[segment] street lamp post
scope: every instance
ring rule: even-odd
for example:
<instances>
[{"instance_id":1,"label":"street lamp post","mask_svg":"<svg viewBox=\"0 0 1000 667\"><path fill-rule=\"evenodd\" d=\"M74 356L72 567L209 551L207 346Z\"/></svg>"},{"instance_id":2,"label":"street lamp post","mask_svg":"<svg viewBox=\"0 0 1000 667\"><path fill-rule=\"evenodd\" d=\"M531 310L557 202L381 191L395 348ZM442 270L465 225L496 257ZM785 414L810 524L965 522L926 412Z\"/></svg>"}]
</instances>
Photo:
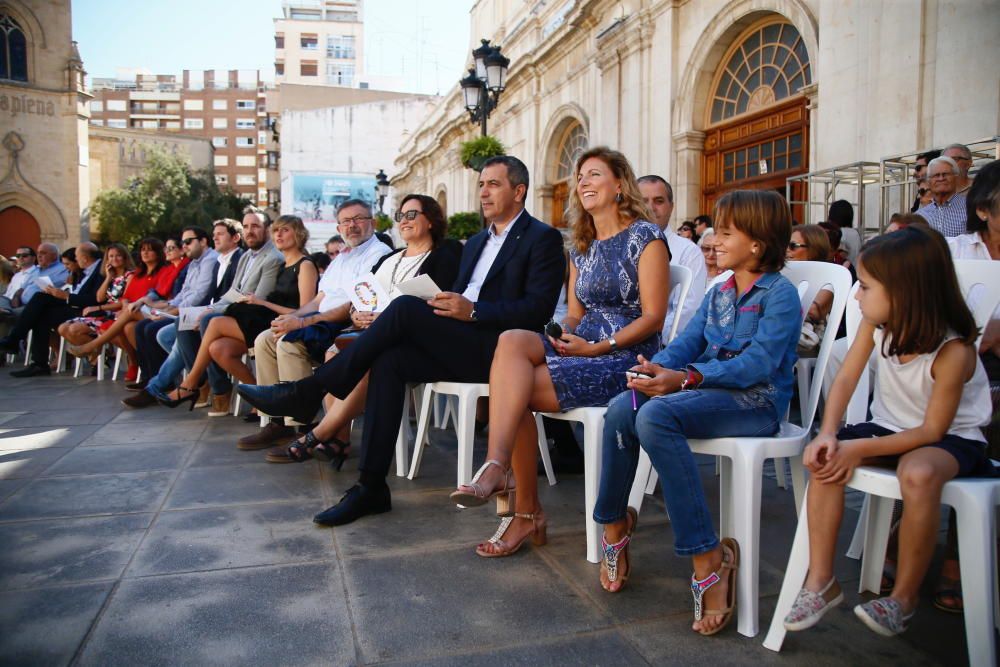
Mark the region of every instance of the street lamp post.
<instances>
[{"instance_id":1,"label":"street lamp post","mask_svg":"<svg viewBox=\"0 0 1000 667\"><path fill-rule=\"evenodd\" d=\"M381 168L376 175L376 192L379 211L382 214L384 202L388 194L390 184L387 176Z\"/></svg>"},{"instance_id":2,"label":"street lamp post","mask_svg":"<svg viewBox=\"0 0 1000 667\"><path fill-rule=\"evenodd\" d=\"M468 75L460 80L466 108L470 115L471 122L480 124L482 136L487 136L487 119L492 111L496 108L500 94L505 90L506 78L510 60L501 54L501 47L490 45L489 40L481 39L482 45L472 51L475 65L469 69Z\"/></svg>"}]
</instances>

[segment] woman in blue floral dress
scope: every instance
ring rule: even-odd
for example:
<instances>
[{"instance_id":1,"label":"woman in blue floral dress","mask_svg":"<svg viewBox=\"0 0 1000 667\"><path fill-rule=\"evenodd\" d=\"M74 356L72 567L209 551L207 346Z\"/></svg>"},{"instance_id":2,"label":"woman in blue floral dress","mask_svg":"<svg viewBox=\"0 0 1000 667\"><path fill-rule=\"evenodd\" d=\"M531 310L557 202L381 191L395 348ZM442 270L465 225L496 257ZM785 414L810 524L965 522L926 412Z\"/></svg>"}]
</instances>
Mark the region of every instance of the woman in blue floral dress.
<instances>
[{"instance_id":1,"label":"woman in blue floral dress","mask_svg":"<svg viewBox=\"0 0 1000 667\"><path fill-rule=\"evenodd\" d=\"M669 290L669 251L642 198L632 169L623 154L600 146L582 154L576 164L577 184L571 199L569 216L573 230L568 313L561 324L564 334L557 339L529 331L511 330L500 335L490 374L490 425L487 461L469 484L460 486L450 497L462 507L481 505L496 496L498 514L504 518L494 536L476 548L482 557L510 556L530 537L536 545L545 543L546 523L537 495L537 435L533 411L553 412L584 406L603 406L626 387L625 371L635 365L637 355L654 355L660 346L660 330L666 313Z\"/></svg>"}]
</instances>

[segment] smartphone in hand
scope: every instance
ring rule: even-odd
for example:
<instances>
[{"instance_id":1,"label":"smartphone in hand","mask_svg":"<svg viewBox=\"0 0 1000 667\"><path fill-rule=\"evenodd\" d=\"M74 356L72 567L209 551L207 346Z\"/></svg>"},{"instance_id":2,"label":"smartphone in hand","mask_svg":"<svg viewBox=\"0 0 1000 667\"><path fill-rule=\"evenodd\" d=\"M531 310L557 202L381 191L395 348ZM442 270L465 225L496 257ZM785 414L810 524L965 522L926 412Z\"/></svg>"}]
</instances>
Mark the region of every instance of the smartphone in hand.
<instances>
[{"instance_id":1,"label":"smartphone in hand","mask_svg":"<svg viewBox=\"0 0 1000 667\"><path fill-rule=\"evenodd\" d=\"M644 372L628 370L624 372L628 378L633 379L652 379L654 376Z\"/></svg>"}]
</instances>

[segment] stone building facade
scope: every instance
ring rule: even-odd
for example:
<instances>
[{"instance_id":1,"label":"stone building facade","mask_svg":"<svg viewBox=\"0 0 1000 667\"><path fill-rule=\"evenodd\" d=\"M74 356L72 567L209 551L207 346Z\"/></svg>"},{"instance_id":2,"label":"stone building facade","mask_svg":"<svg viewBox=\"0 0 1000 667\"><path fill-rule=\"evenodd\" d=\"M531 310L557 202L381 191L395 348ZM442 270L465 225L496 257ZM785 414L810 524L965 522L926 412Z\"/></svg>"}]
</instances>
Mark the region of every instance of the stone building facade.
<instances>
[{"instance_id":1,"label":"stone building facade","mask_svg":"<svg viewBox=\"0 0 1000 667\"><path fill-rule=\"evenodd\" d=\"M994 0L537 0L478 0L471 12L471 39L492 39L511 60L506 89L489 121L489 131L530 167L533 181L528 208L543 219L559 224L572 182L573 160L584 147L605 144L625 152L638 173L659 173L672 182L675 193L675 222L709 210L720 194L732 188L775 188L783 191L788 176L998 134L1000 102L998 79L1000 7ZM459 143L478 135L478 128L469 122L457 84L401 149L392 181L395 192L420 191L448 201L452 210L477 210L476 175L459 164Z\"/></svg>"},{"instance_id":2,"label":"stone building facade","mask_svg":"<svg viewBox=\"0 0 1000 667\"><path fill-rule=\"evenodd\" d=\"M65 248L76 244L87 235L80 218L89 198L87 121L89 96L83 88L84 71L71 31L70 0L47 0L43 2L25 2L21 0L0 0L0 29L5 58L0 59L0 254L9 255L19 245L35 246L41 241L51 241Z\"/></svg>"}]
</instances>

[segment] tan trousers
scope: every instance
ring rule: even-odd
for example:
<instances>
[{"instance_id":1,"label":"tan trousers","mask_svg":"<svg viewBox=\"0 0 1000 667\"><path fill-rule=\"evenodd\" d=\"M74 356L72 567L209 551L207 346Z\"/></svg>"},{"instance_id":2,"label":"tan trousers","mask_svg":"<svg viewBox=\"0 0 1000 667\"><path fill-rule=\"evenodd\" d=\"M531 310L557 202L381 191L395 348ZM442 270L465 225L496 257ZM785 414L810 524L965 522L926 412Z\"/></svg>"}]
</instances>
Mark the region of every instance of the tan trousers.
<instances>
[{"instance_id":1,"label":"tan trousers","mask_svg":"<svg viewBox=\"0 0 1000 667\"><path fill-rule=\"evenodd\" d=\"M276 339L270 329L265 329L254 341L257 384L264 386L275 384L281 381L295 381L313 375L312 362L302 342L288 342ZM286 416L285 424L292 427L300 424Z\"/></svg>"}]
</instances>

